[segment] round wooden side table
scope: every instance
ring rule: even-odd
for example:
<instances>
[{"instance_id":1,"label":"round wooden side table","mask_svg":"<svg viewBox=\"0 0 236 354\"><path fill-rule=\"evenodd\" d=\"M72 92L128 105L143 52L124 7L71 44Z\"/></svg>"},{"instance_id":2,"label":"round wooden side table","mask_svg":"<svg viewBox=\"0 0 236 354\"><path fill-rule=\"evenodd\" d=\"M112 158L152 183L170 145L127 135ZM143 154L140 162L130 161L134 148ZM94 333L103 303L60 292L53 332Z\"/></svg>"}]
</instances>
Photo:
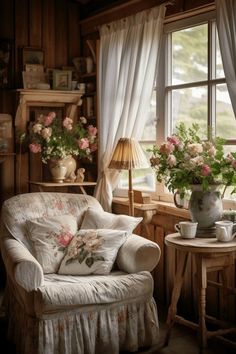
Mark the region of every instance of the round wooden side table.
<instances>
[{"instance_id":1,"label":"round wooden side table","mask_svg":"<svg viewBox=\"0 0 236 354\"><path fill-rule=\"evenodd\" d=\"M167 323L167 328L164 345L168 345L172 326L176 322L180 323L198 331L199 333L199 343L201 350L207 346L207 339L216 336L222 336L229 333L236 333L236 326L232 327L232 326L225 328L225 322L221 329L211 331L207 330L206 323L206 299L207 277L207 272L214 271L220 271L222 278L222 283L216 283L217 287L222 290L224 299L228 293L236 294L236 288L228 288L226 272L235 264L236 238L232 241L228 242L220 242L215 238L203 238L185 239L181 238L179 233L175 233L166 236L165 241L166 245L180 251L180 256L174 281L174 285L171 298L171 303L168 310ZM190 254L194 254L196 265L197 286L198 294L198 316L199 314L198 324L191 321L187 320L182 317L177 315L177 305L180 295L186 269L187 265L187 261ZM211 321L220 325L224 323L221 320L211 318ZM236 348L236 343L234 342L229 343Z\"/></svg>"}]
</instances>

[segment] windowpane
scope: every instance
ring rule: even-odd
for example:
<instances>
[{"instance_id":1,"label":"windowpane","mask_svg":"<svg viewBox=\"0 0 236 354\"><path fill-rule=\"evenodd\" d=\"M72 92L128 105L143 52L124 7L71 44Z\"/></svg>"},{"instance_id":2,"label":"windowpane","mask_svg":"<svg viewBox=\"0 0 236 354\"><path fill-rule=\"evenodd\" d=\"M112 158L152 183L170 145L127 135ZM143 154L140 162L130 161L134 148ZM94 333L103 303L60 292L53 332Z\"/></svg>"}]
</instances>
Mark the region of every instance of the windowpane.
<instances>
[{"instance_id":1,"label":"windowpane","mask_svg":"<svg viewBox=\"0 0 236 354\"><path fill-rule=\"evenodd\" d=\"M233 111L232 106L228 92L226 84L221 84L216 86L216 134L220 136L225 139L235 139L236 123L235 117Z\"/></svg>"},{"instance_id":2,"label":"windowpane","mask_svg":"<svg viewBox=\"0 0 236 354\"><path fill-rule=\"evenodd\" d=\"M218 34L216 30L216 78L224 78L225 76L223 67L221 54L220 50Z\"/></svg>"},{"instance_id":3,"label":"windowpane","mask_svg":"<svg viewBox=\"0 0 236 354\"><path fill-rule=\"evenodd\" d=\"M207 48L207 24L201 25L186 29L175 32L173 32L172 37L172 84L177 84L201 81L202 80L206 80L208 71L207 66Z\"/></svg>"},{"instance_id":4,"label":"windowpane","mask_svg":"<svg viewBox=\"0 0 236 354\"><path fill-rule=\"evenodd\" d=\"M185 123L186 127L190 127L194 123L200 124L199 125L202 133L202 137L204 140L207 136L207 87L196 87L183 89L173 90L172 93L172 117L173 127L174 127L181 122Z\"/></svg>"}]
</instances>

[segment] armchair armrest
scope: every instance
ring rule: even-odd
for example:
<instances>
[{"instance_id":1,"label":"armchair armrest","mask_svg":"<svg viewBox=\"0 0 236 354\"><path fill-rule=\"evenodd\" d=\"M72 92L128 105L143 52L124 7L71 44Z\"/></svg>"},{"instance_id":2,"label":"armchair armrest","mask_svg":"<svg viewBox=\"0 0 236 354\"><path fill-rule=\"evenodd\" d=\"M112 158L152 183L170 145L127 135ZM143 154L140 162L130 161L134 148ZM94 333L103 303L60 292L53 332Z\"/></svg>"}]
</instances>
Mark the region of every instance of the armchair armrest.
<instances>
[{"instance_id":1,"label":"armchair armrest","mask_svg":"<svg viewBox=\"0 0 236 354\"><path fill-rule=\"evenodd\" d=\"M4 237L1 241L1 252L2 256L8 276L12 279L13 282L16 282L27 291L31 291L36 289L44 284L44 278L43 271L41 266L38 262L31 254L27 248L18 241L12 238L6 238Z\"/></svg>"},{"instance_id":2,"label":"armchair armrest","mask_svg":"<svg viewBox=\"0 0 236 354\"><path fill-rule=\"evenodd\" d=\"M135 273L141 271L152 271L158 263L161 255L161 250L157 244L140 236L133 234L128 237L125 243L121 247L117 256L117 264L120 270L130 273Z\"/></svg>"}]
</instances>

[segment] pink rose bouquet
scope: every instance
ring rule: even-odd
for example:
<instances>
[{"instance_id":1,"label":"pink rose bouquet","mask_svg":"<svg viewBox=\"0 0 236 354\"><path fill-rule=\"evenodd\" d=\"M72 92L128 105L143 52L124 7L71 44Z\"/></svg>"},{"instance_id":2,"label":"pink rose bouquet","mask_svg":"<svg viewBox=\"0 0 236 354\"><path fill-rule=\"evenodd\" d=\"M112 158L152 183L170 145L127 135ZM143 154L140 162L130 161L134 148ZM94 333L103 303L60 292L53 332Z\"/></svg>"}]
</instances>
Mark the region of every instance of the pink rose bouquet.
<instances>
[{"instance_id":1,"label":"pink rose bouquet","mask_svg":"<svg viewBox=\"0 0 236 354\"><path fill-rule=\"evenodd\" d=\"M185 191L191 189L192 185L197 184L201 185L204 191L208 191L211 185L236 186L236 151L225 156L223 146L225 142L222 138L217 137L213 140L209 141L202 141L198 135L199 131L199 126L195 123L189 130L185 127L184 123L180 123L177 128L177 132L171 136L159 146L155 145L148 151L152 153L150 161L153 168L155 169L158 182L163 182L173 194L177 189L183 197ZM235 187L232 193L236 191Z\"/></svg>"},{"instance_id":2,"label":"pink rose bouquet","mask_svg":"<svg viewBox=\"0 0 236 354\"><path fill-rule=\"evenodd\" d=\"M32 153L41 153L43 162L45 163L52 158L63 158L69 155L77 156L80 158L86 158L92 161L92 155L97 149L97 128L92 125L88 125L86 117L80 117L76 123L70 118L66 116L63 120L57 119L55 112L50 112L46 115L40 115L35 122L31 123L29 127L29 133L27 137L29 148Z\"/></svg>"}]
</instances>

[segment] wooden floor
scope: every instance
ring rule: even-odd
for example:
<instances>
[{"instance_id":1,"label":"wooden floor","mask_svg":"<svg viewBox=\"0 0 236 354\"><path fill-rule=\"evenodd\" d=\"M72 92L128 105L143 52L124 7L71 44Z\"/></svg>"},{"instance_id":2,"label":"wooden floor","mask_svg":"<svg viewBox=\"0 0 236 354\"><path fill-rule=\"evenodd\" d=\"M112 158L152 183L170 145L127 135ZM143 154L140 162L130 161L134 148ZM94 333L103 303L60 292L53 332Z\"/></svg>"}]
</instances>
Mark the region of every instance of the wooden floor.
<instances>
[{"instance_id":1,"label":"wooden floor","mask_svg":"<svg viewBox=\"0 0 236 354\"><path fill-rule=\"evenodd\" d=\"M210 340L208 344L208 348L204 351L200 352L198 348L198 341L196 333L190 329L176 324L172 330L170 341L168 346L163 348L162 346L163 338L165 334L166 327L165 323L166 315L167 310L159 305L160 335L159 344L155 348L149 349L144 349L137 354L232 354L236 351L228 347L219 342L216 338ZM6 354L19 354L14 351L14 347L6 340L6 334L7 322L3 315L0 319L0 343L1 353ZM103 353L106 354L114 354L112 353ZM121 354L129 354L123 352ZM4 351L3 347L7 348ZM32 352L27 354L33 354Z\"/></svg>"}]
</instances>

